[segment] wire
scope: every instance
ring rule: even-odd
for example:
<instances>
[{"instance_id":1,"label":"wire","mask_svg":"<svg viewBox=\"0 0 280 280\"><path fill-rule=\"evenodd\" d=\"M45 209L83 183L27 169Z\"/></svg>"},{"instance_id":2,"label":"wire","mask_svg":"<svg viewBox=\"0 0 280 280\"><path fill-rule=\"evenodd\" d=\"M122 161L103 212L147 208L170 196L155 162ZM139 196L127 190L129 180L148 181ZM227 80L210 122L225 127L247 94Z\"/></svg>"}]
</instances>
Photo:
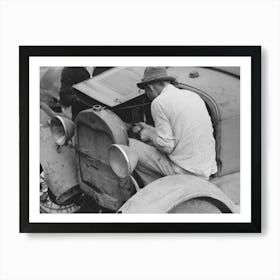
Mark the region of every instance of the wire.
<instances>
[{"instance_id":1,"label":"wire","mask_svg":"<svg viewBox=\"0 0 280 280\"><path fill-rule=\"evenodd\" d=\"M148 102L140 104L137 105L133 105L120 108L109 108L105 106L102 106L103 109L108 109L114 112L122 110L130 109L135 108L143 107L147 106L151 104L151 102ZM91 108L92 107L94 106L86 102L78 97L77 96L77 100L87 106Z\"/></svg>"}]
</instances>

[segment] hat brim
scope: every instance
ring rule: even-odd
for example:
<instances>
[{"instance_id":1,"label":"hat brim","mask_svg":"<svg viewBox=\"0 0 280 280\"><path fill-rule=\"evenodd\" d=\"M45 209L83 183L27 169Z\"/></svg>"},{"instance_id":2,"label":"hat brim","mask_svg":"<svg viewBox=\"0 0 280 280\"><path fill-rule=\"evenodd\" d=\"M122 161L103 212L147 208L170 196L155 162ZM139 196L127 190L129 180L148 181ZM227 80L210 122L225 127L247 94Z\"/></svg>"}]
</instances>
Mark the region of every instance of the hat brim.
<instances>
[{"instance_id":1,"label":"hat brim","mask_svg":"<svg viewBox=\"0 0 280 280\"><path fill-rule=\"evenodd\" d=\"M140 89L144 89L146 84L158 81L166 81L175 82L176 80L176 78L171 76L165 76L167 77L163 77L147 80L142 82L137 84L137 85Z\"/></svg>"}]
</instances>

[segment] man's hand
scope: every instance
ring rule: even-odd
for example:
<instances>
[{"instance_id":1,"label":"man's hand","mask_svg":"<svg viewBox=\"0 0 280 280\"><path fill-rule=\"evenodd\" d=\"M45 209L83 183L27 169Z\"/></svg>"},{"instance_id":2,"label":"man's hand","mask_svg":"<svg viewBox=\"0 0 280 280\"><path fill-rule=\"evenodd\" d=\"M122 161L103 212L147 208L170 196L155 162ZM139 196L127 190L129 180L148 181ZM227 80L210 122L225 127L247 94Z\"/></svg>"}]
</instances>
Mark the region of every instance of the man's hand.
<instances>
[{"instance_id":1,"label":"man's hand","mask_svg":"<svg viewBox=\"0 0 280 280\"><path fill-rule=\"evenodd\" d=\"M140 132L142 129L142 127L138 126L140 125L134 124L132 126L132 132L136 134L140 134Z\"/></svg>"},{"instance_id":2,"label":"man's hand","mask_svg":"<svg viewBox=\"0 0 280 280\"><path fill-rule=\"evenodd\" d=\"M138 124L137 122L137 126L141 128L141 130L139 132L141 141L146 142L148 142L152 140L153 139L152 137L154 133L155 128L143 122L139 122Z\"/></svg>"},{"instance_id":3,"label":"man's hand","mask_svg":"<svg viewBox=\"0 0 280 280\"><path fill-rule=\"evenodd\" d=\"M150 130L148 129L142 129L140 132L140 137L141 141L146 142L148 142L150 139L149 134L150 136Z\"/></svg>"}]
</instances>

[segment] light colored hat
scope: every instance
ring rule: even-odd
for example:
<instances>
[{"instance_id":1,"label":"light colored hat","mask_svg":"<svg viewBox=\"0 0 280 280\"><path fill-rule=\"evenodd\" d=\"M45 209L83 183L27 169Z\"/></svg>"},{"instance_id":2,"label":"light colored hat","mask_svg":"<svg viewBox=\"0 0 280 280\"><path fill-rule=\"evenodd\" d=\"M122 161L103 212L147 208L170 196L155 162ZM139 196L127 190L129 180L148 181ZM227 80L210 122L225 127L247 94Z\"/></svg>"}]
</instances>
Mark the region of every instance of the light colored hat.
<instances>
[{"instance_id":1,"label":"light colored hat","mask_svg":"<svg viewBox=\"0 0 280 280\"><path fill-rule=\"evenodd\" d=\"M144 72L144 76L141 83L138 83L137 86L142 89L144 89L144 86L148 83L156 81L166 81L175 82L176 80L176 78L172 76L169 76L165 67L147 67Z\"/></svg>"}]
</instances>

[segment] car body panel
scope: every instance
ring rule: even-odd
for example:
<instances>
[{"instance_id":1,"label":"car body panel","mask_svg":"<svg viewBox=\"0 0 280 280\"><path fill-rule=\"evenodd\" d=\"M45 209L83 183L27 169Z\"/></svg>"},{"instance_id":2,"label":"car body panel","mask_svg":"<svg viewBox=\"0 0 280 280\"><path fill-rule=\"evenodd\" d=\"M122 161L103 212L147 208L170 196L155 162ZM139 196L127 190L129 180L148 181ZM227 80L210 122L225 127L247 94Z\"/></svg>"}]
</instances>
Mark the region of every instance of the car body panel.
<instances>
[{"instance_id":1,"label":"car body panel","mask_svg":"<svg viewBox=\"0 0 280 280\"><path fill-rule=\"evenodd\" d=\"M61 83L61 75L62 67L40 67L40 89L43 90L47 91L52 97L54 97L58 98L59 96L58 94L60 89Z\"/></svg>"},{"instance_id":2,"label":"car body panel","mask_svg":"<svg viewBox=\"0 0 280 280\"><path fill-rule=\"evenodd\" d=\"M224 73L216 70L212 68L194 67L168 67L168 73L177 77L178 82L186 84L206 92L214 99L218 106L221 113L221 120L222 120L238 116L240 113L240 80L236 77ZM190 78L189 75L192 72L196 72L200 75L196 78Z\"/></svg>"},{"instance_id":3,"label":"car body panel","mask_svg":"<svg viewBox=\"0 0 280 280\"><path fill-rule=\"evenodd\" d=\"M234 203L239 205L240 203L240 172L236 172L234 173L212 179L211 182L220 188Z\"/></svg>"},{"instance_id":4,"label":"car body panel","mask_svg":"<svg viewBox=\"0 0 280 280\"><path fill-rule=\"evenodd\" d=\"M72 197L80 192L76 164L76 160L75 149L70 146L71 145L66 146L58 147L53 140L51 130L47 122L50 118L44 110L40 110L40 119L41 123L40 130L40 163L44 171L44 176L47 183L48 187L55 198L57 204L62 204Z\"/></svg>"},{"instance_id":5,"label":"car body panel","mask_svg":"<svg viewBox=\"0 0 280 280\"><path fill-rule=\"evenodd\" d=\"M233 67L210 67L208 68L212 68L218 71L219 71L235 76L240 78L240 67L236 67L237 66Z\"/></svg>"}]
</instances>

